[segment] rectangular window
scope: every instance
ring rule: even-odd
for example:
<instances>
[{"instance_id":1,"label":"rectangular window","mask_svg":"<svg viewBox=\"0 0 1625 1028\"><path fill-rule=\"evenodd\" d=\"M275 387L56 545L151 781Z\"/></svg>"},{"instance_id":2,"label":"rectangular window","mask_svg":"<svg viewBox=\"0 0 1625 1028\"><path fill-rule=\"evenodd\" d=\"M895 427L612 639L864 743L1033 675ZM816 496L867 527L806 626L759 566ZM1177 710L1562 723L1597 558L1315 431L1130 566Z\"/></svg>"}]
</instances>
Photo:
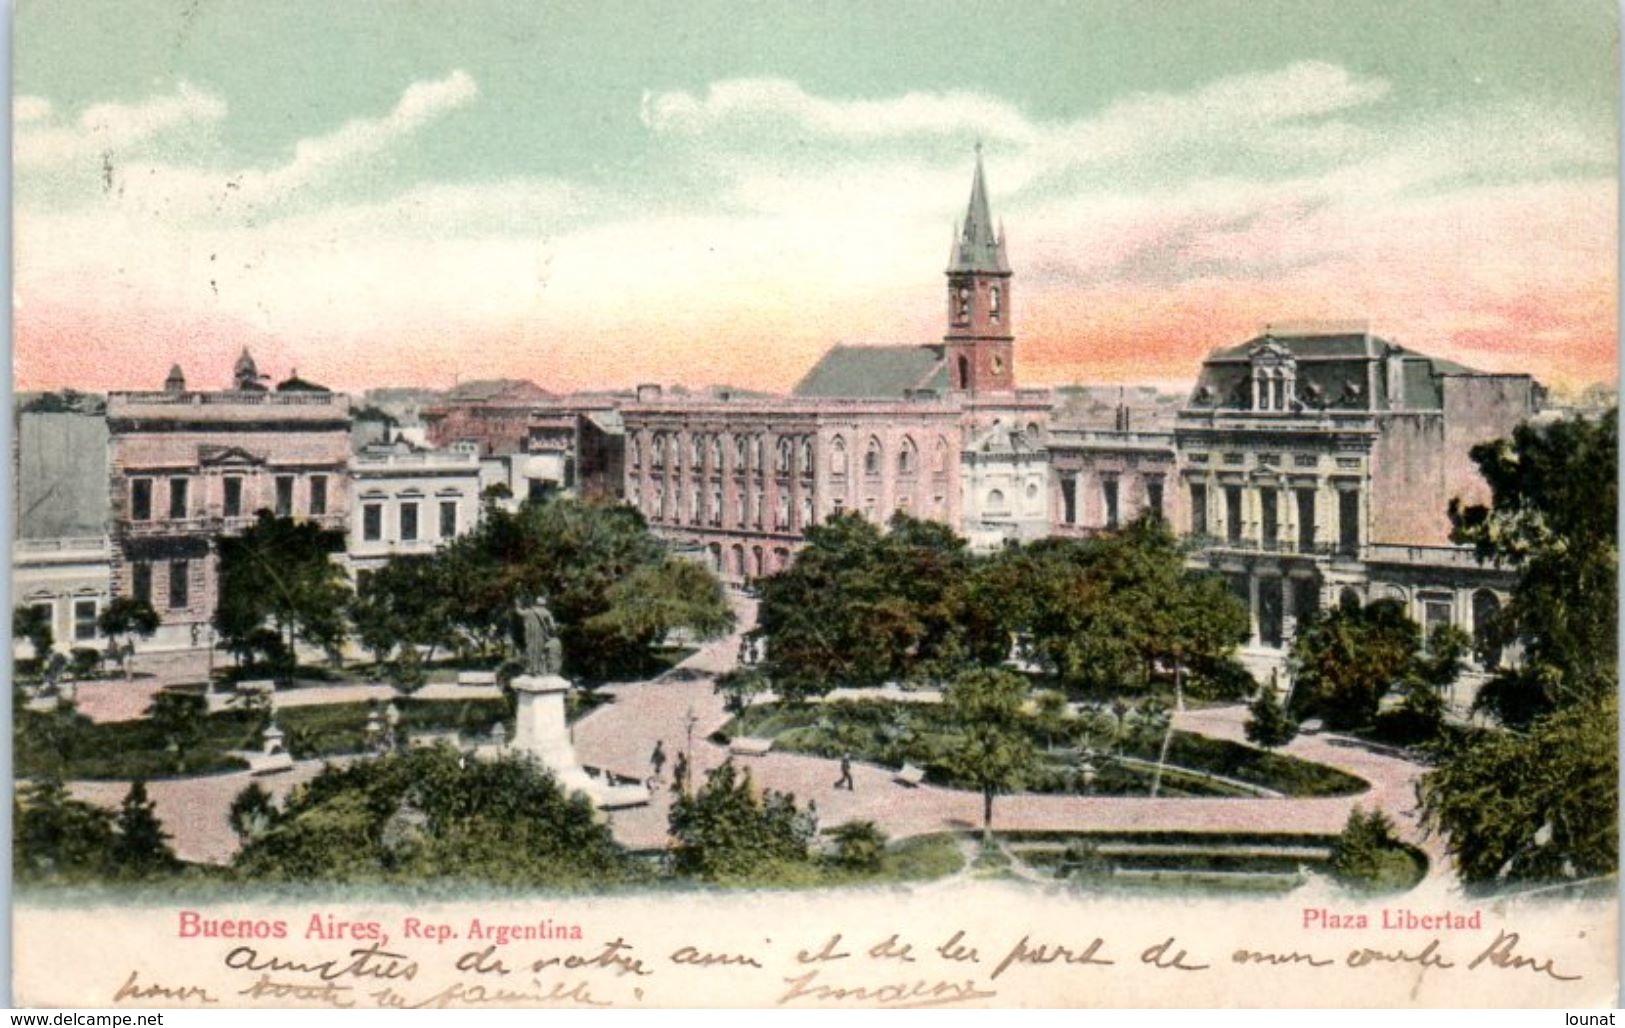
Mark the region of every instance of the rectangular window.
<instances>
[{"instance_id":1,"label":"rectangular window","mask_svg":"<svg viewBox=\"0 0 1625 1028\"><path fill-rule=\"evenodd\" d=\"M1102 482L1105 523L1105 527L1109 529L1119 528L1118 485L1117 479L1107 479Z\"/></svg>"},{"instance_id":2,"label":"rectangular window","mask_svg":"<svg viewBox=\"0 0 1625 1028\"><path fill-rule=\"evenodd\" d=\"M1277 498L1277 490L1273 488L1262 488L1260 492L1262 541L1265 548L1273 550L1277 547L1279 536L1279 516Z\"/></svg>"},{"instance_id":3,"label":"rectangular window","mask_svg":"<svg viewBox=\"0 0 1625 1028\"><path fill-rule=\"evenodd\" d=\"M382 505L378 503L365 503L362 509L362 530L363 540L371 542L381 540L382 534Z\"/></svg>"},{"instance_id":4,"label":"rectangular window","mask_svg":"<svg viewBox=\"0 0 1625 1028\"><path fill-rule=\"evenodd\" d=\"M1355 490L1339 491L1339 533L1341 549L1346 553L1356 552L1360 544L1359 506L1359 493Z\"/></svg>"},{"instance_id":5,"label":"rectangular window","mask_svg":"<svg viewBox=\"0 0 1625 1028\"><path fill-rule=\"evenodd\" d=\"M131 480L130 487L130 518L135 521L147 521L152 519L152 494L153 480L145 478L139 478Z\"/></svg>"},{"instance_id":6,"label":"rectangular window","mask_svg":"<svg viewBox=\"0 0 1625 1028\"><path fill-rule=\"evenodd\" d=\"M1190 530L1193 535L1204 536L1208 534L1209 519L1207 506L1208 492L1206 485L1201 483L1192 483L1190 487L1191 501Z\"/></svg>"},{"instance_id":7,"label":"rectangular window","mask_svg":"<svg viewBox=\"0 0 1625 1028\"><path fill-rule=\"evenodd\" d=\"M439 534L442 539L454 538L457 533L457 500L442 500L439 504Z\"/></svg>"},{"instance_id":8,"label":"rectangular window","mask_svg":"<svg viewBox=\"0 0 1625 1028\"><path fill-rule=\"evenodd\" d=\"M172 610L186 609L189 602L189 561L182 559L170 561L169 568L168 608Z\"/></svg>"},{"instance_id":9,"label":"rectangular window","mask_svg":"<svg viewBox=\"0 0 1625 1028\"><path fill-rule=\"evenodd\" d=\"M56 626L55 604L51 602L32 603L28 606L37 616L42 618L51 629L54 637Z\"/></svg>"},{"instance_id":10,"label":"rectangular window","mask_svg":"<svg viewBox=\"0 0 1625 1028\"><path fill-rule=\"evenodd\" d=\"M131 593L134 598L150 605L152 598L152 583L151 566L148 562L132 564L132 584Z\"/></svg>"},{"instance_id":11,"label":"rectangular window","mask_svg":"<svg viewBox=\"0 0 1625 1028\"><path fill-rule=\"evenodd\" d=\"M325 515L327 511L327 494L328 478L324 475L315 475L310 480L309 515L314 516Z\"/></svg>"},{"instance_id":12,"label":"rectangular window","mask_svg":"<svg viewBox=\"0 0 1625 1028\"><path fill-rule=\"evenodd\" d=\"M1316 522L1316 492L1311 489L1299 489L1296 494L1298 509L1298 547L1301 552L1309 553L1314 551L1316 544L1317 527Z\"/></svg>"},{"instance_id":13,"label":"rectangular window","mask_svg":"<svg viewBox=\"0 0 1625 1028\"><path fill-rule=\"evenodd\" d=\"M224 478L224 495L223 514L227 517L236 517L242 515L243 478L235 476Z\"/></svg>"},{"instance_id":14,"label":"rectangular window","mask_svg":"<svg viewBox=\"0 0 1625 1028\"><path fill-rule=\"evenodd\" d=\"M80 599L74 601L74 638L76 642L92 641L97 637L98 631L97 621L98 615L98 602L93 599Z\"/></svg>"},{"instance_id":15,"label":"rectangular window","mask_svg":"<svg viewBox=\"0 0 1625 1028\"><path fill-rule=\"evenodd\" d=\"M400 538L404 543L418 540L418 525L419 505L415 502L403 502L400 507L399 516Z\"/></svg>"},{"instance_id":16,"label":"rectangular window","mask_svg":"<svg viewBox=\"0 0 1625 1028\"><path fill-rule=\"evenodd\" d=\"M1163 483L1161 479L1152 479L1147 482L1146 489L1146 508L1159 520L1164 518L1163 501Z\"/></svg>"},{"instance_id":17,"label":"rectangular window","mask_svg":"<svg viewBox=\"0 0 1625 1028\"><path fill-rule=\"evenodd\" d=\"M174 478L169 481L169 518L174 519L184 519L188 512L189 480L185 478Z\"/></svg>"},{"instance_id":18,"label":"rectangular window","mask_svg":"<svg viewBox=\"0 0 1625 1028\"><path fill-rule=\"evenodd\" d=\"M1077 524L1076 497L1076 478L1067 474L1060 479L1062 506L1062 521L1066 524Z\"/></svg>"},{"instance_id":19,"label":"rectangular window","mask_svg":"<svg viewBox=\"0 0 1625 1028\"><path fill-rule=\"evenodd\" d=\"M276 476L275 481L275 514L280 517L292 517L293 506L294 476Z\"/></svg>"},{"instance_id":20,"label":"rectangular window","mask_svg":"<svg viewBox=\"0 0 1625 1028\"><path fill-rule=\"evenodd\" d=\"M1241 541L1243 524L1242 511L1242 491L1240 487L1231 486L1225 487L1226 515L1227 522L1226 531L1227 540L1233 543Z\"/></svg>"}]
</instances>

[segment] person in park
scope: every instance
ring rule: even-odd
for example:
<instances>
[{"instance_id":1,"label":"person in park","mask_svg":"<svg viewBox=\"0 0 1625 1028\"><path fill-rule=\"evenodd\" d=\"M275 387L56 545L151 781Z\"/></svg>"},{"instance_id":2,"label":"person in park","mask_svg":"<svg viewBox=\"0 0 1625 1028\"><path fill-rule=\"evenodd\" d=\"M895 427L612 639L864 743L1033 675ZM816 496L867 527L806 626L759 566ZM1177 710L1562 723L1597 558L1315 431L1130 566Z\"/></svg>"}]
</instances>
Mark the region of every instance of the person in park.
<instances>
[{"instance_id":1,"label":"person in park","mask_svg":"<svg viewBox=\"0 0 1625 1028\"><path fill-rule=\"evenodd\" d=\"M674 787L679 793L686 792L690 771L690 766L687 753L680 751L674 765Z\"/></svg>"},{"instance_id":2,"label":"person in park","mask_svg":"<svg viewBox=\"0 0 1625 1028\"><path fill-rule=\"evenodd\" d=\"M833 788L851 791L855 789L851 771L851 754L844 754L840 762L840 776Z\"/></svg>"},{"instance_id":3,"label":"person in park","mask_svg":"<svg viewBox=\"0 0 1625 1028\"><path fill-rule=\"evenodd\" d=\"M663 740L658 740L650 758L652 770L652 780L657 782L661 780L666 758L663 746Z\"/></svg>"}]
</instances>

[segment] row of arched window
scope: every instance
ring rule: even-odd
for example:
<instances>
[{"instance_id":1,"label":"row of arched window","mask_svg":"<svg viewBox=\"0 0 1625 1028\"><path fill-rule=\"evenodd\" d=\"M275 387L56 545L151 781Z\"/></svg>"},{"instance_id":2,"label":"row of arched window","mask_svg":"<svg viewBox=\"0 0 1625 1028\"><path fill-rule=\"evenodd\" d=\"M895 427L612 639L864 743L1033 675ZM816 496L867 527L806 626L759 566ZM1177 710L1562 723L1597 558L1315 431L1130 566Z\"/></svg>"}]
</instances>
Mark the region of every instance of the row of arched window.
<instances>
[{"instance_id":1,"label":"row of arched window","mask_svg":"<svg viewBox=\"0 0 1625 1028\"><path fill-rule=\"evenodd\" d=\"M685 447L680 433L654 433L649 442L648 459L650 468L680 470L686 458L689 467L719 473L723 470L723 441L721 435L690 433ZM815 451L812 436L781 436L776 445L772 469L778 474L796 473L810 478L815 467ZM734 460L730 469L737 473L753 467L760 474L766 465L766 442L763 436L735 435L734 439ZM922 469L919 447L912 436L904 436L894 456L896 471L899 475L914 475ZM868 476L880 476L887 458L886 448L878 436L871 435L864 445L862 472ZM833 476L849 474L851 461L845 437L838 435L831 440L829 450L829 470ZM946 439L938 436L932 463L932 472L945 473L948 469L951 449ZM631 468L641 468L644 456L640 439L635 434L628 440L628 461Z\"/></svg>"}]
</instances>

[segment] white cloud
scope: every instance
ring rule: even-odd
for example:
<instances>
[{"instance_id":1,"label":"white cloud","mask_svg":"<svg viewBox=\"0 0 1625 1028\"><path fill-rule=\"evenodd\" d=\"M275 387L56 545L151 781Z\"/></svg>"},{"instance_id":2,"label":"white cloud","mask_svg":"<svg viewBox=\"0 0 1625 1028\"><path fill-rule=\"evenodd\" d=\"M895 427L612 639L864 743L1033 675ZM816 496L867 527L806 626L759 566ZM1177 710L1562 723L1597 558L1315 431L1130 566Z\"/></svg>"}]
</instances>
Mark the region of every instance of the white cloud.
<instances>
[{"instance_id":1,"label":"white cloud","mask_svg":"<svg viewBox=\"0 0 1625 1028\"><path fill-rule=\"evenodd\" d=\"M49 116L52 108L50 101L43 97L28 95L17 95L13 102L13 119L15 125L24 125L43 120Z\"/></svg>"},{"instance_id":2,"label":"white cloud","mask_svg":"<svg viewBox=\"0 0 1625 1028\"><path fill-rule=\"evenodd\" d=\"M14 141L14 162L19 169L53 166L147 142L159 135L189 126L218 122L227 113L226 103L220 98L182 81L174 93L153 97L135 104L103 103L86 108L73 123L51 123L49 102L37 97L20 97L13 107L18 116L18 129Z\"/></svg>"},{"instance_id":3,"label":"white cloud","mask_svg":"<svg viewBox=\"0 0 1625 1028\"><path fill-rule=\"evenodd\" d=\"M710 85L702 98L686 91L644 93L640 115L644 124L656 133L696 135L733 127L756 129L786 124L803 131L855 140L915 135L975 135L1014 142L1028 142L1036 135L1036 128L1011 104L968 92L914 92L885 100L834 100L810 95L796 83L784 79L758 78L720 81Z\"/></svg>"}]
</instances>

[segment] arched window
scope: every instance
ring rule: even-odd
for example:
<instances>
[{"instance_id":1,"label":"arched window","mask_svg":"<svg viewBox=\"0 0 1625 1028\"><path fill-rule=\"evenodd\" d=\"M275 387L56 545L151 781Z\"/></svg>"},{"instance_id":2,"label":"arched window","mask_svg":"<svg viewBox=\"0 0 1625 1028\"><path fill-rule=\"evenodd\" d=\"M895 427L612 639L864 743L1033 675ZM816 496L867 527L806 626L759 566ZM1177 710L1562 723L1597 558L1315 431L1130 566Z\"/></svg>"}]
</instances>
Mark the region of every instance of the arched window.
<instances>
[{"instance_id":1,"label":"arched window","mask_svg":"<svg viewBox=\"0 0 1625 1028\"><path fill-rule=\"evenodd\" d=\"M708 545L708 550L710 557L712 570L718 573L723 573L725 570L722 563L722 546L718 543L712 543Z\"/></svg>"},{"instance_id":2,"label":"arched window","mask_svg":"<svg viewBox=\"0 0 1625 1028\"><path fill-rule=\"evenodd\" d=\"M690 524L699 525L702 520L702 495L697 482L691 491L690 496Z\"/></svg>"},{"instance_id":3,"label":"arched window","mask_svg":"<svg viewBox=\"0 0 1625 1028\"><path fill-rule=\"evenodd\" d=\"M804 495L802 498L800 508L800 520L799 527L803 530L812 526L814 518L814 510L812 497Z\"/></svg>"},{"instance_id":4,"label":"arched window","mask_svg":"<svg viewBox=\"0 0 1625 1028\"><path fill-rule=\"evenodd\" d=\"M877 437L871 437L867 445L864 460L864 470L866 475L879 475L881 470L882 447Z\"/></svg>"},{"instance_id":5,"label":"arched window","mask_svg":"<svg viewBox=\"0 0 1625 1028\"><path fill-rule=\"evenodd\" d=\"M904 475L910 475L916 472L918 465L918 452L917 447L911 437L905 437L898 453L898 473Z\"/></svg>"},{"instance_id":6,"label":"arched window","mask_svg":"<svg viewBox=\"0 0 1625 1028\"><path fill-rule=\"evenodd\" d=\"M1000 322L1002 313L1002 296L1000 287L994 285L990 291L989 316L991 322L996 324Z\"/></svg>"},{"instance_id":7,"label":"arched window","mask_svg":"<svg viewBox=\"0 0 1625 1028\"><path fill-rule=\"evenodd\" d=\"M1358 591L1350 587L1346 587L1340 591L1339 600L1339 607L1343 610L1348 612L1357 611L1361 606L1361 599Z\"/></svg>"},{"instance_id":8,"label":"arched window","mask_svg":"<svg viewBox=\"0 0 1625 1028\"><path fill-rule=\"evenodd\" d=\"M754 465L760 475L764 473L766 468L765 449L765 437L761 435L755 436L755 456Z\"/></svg>"},{"instance_id":9,"label":"arched window","mask_svg":"<svg viewBox=\"0 0 1625 1028\"><path fill-rule=\"evenodd\" d=\"M778 489L774 523L776 529L782 530L790 528L791 509L790 494L788 487L782 486Z\"/></svg>"},{"instance_id":10,"label":"arched window","mask_svg":"<svg viewBox=\"0 0 1625 1028\"><path fill-rule=\"evenodd\" d=\"M967 388L970 375L970 367L968 359L962 355L957 358L957 376L956 387L962 389Z\"/></svg>"},{"instance_id":11,"label":"arched window","mask_svg":"<svg viewBox=\"0 0 1625 1028\"><path fill-rule=\"evenodd\" d=\"M1005 499L1003 492L998 489L991 489L987 495L987 508L991 511L1003 510Z\"/></svg>"},{"instance_id":12,"label":"arched window","mask_svg":"<svg viewBox=\"0 0 1625 1028\"><path fill-rule=\"evenodd\" d=\"M691 465L695 470L699 470L703 464L704 446L705 437L700 434L692 434L691 439Z\"/></svg>"},{"instance_id":13,"label":"arched window","mask_svg":"<svg viewBox=\"0 0 1625 1028\"><path fill-rule=\"evenodd\" d=\"M761 577L765 574L764 559L764 553L763 549L760 545L752 546L752 554L754 573L755 577Z\"/></svg>"},{"instance_id":14,"label":"arched window","mask_svg":"<svg viewBox=\"0 0 1625 1028\"><path fill-rule=\"evenodd\" d=\"M777 447L775 470L779 473L785 474L790 472L793 452L793 443L788 437L780 437Z\"/></svg>"},{"instance_id":15,"label":"arched window","mask_svg":"<svg viewBox=\"0 0 1625 1028\"><path fill-rule=\"evenodd\" d=\"M950 449L946 438L938 436L933 459L933 471L937 473L947 473Z\"/></svg>"},{"instance_id":16,"label":"arched window","mask_svg":"<svg viewBox=\"0 0 1625 1028\"><path fill-rule=\"evenodd\" d=\"M664 437L660 434L656 433L651 440L650 462L653 468L662 468L665 462Z\"/></svg>"},{"instance_id":17,"label":"arched window","mask_svg":"<svg viewBox=\"0 0 1625 1028\"><path fill-rule=\"evenodd\" d=\"M633 437L630 443L629 452L629 458L631 467L636 468L640 466L641 447L637 438Z\"/></svg>"},{"instance_id":18,"label":"arched window","mask_svg":"<svg viewBox=\"0 0 1625 1028\"><path fill-rule=\"evenodd\" d=\"M735 437L736 457L736 470L743 471L746 467L748 460L747 440L745 436L741 435Z\"/></svg>"},{"instance_id":19,"label":"arched window","mask_svg":"<svg viewBox=\"0 0 1625 1028\"><path fill-rule=\"evenodd\" d=\"M801 447L801 454L800 473L806 476L811 476L814 471L814 446L811 438L804 438Z\"/></svg>"},{"instance_id":20,"label":"arched window","mask_svg":"<svg viewBox=\"0 0 1625 1028\"><path fill-rule=\"evenodd\" d=\"M836 436L831 443L830 470L832 475L843 476L848 472L848 458L845 441L842 437Z\"/></svg>"},{"instance_id":21,"label":"arched window","mask_svg":"<svg viewBox=\"0 0 1625 1028\"><path fill-rule=\"evenodd\" d=\"M747 572L744 547L740 544L735 544L732 548L732 569L735 575L741 578L745 577Z\"/></svg>"},{"instance_id":22,"label":"arched window","mask_svg":"<svg viewBox=\"0 0 1625 1028\"><path fill-rule=\"evenodd\" d=\"M712 469L716 474L721 472L723 460L723 448L720 436L713 436L711 439L711 449Z\"/></svg>"}]
</instances>

